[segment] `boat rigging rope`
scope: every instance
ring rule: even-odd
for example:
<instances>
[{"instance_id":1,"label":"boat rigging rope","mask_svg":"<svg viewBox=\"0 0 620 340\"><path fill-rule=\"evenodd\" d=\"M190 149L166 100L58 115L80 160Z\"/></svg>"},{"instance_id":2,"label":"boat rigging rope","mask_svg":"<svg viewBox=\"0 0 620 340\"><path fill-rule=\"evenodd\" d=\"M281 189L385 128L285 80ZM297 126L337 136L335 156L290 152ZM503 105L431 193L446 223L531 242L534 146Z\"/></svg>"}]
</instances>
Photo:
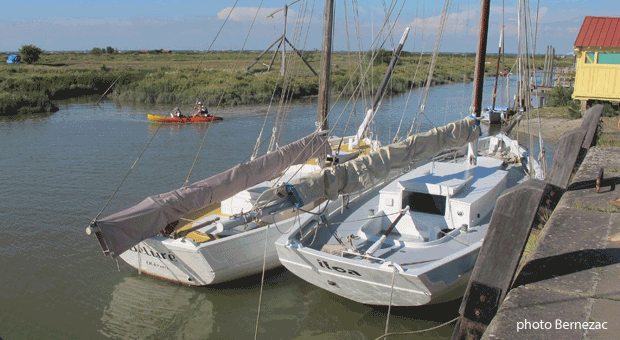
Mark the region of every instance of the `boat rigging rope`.
<instances>
[{"instance_id":1,"label":"boat rigging rope","mask_svg":"<svg viewBox=\"0 0 620 340\"><path fill-rule=\"evenodd\" d=\"M446 26L449 15L450 0L444 0L444 3L440 20L439 27L435 43L430 65L423 98L419 114L417 115L424 116L426 104L435 67L438 56L438 52L442 41ZM413 123L410 129L408 135L411 135L414 125L413 127Z\"/></svg>"},{"instance_id":2,"label":"boat rigging rope","mask_svg":"<svg viewBox=\"0 0 620 340\"><path fill-rule=\"evenodd\" d=\"M103 212L110 202L115 195L121 187L137 163L140 158L146 150L153 140L159 130L163 124L159 124L157 128L140 154L134 162L130 169L121 182L117 188L109 198L102 209L101 210L93 220L93 221L97 221L97 220Z\"/></svg>"},{"instance_id":3,"label":"boat rigging rope","mask_svg":"<svg viewBox=\"0 0 620 340\"><path fill-rule=\"evenodd\" d=\"M256 21L256 19L264 1L262 0L258 7L255 15L244 41L235 61L235 64L233 65L233 69L236 69L237 62L239 62L241 53L243 52L251 31ZM234 11L239 0L237 0L231 9L216 36L211 44L211 45L207 51L210 51L211 48L233 11ZM221 103L222 103L225 92L225 88L223 88L219 99L217 103L216 110L220 107ZM235 72L231 72L229 78L231 80ZM197 72L200 62L196 70Z\"/></svg>"},{"instance_id":4,"label":"boat rigging rope","mask_svg":"<svg viewBox=\"0 0 620 340\"><path fill-rule=\"evenodd\" d=\"M376 338L375 340L385 339L389 336L398 335L405 335L418 334L427 332L435 330L448 325L458 320L459 318L460 317L456 317L456 318L431 328L421 330L406 332L402 332L388 333Z\"/></svg>"},{"instance_id":5,"label":"boat rigging rope","mask_svg":"<svg viewBox=\"0 0 620 340\"><path fill-rule=\"evenodd\" d=\"M188 183L194 167L196 164L196 162L203 146L207 135L212 125L212 123L207 123L207 128L202 139L202 141L198 150L196 156L187 176L187 177L182 187L186 187Z\"/></svg>"},{"instance_id":6,"label":"boat rigging rope","mask_svg":"<svg viewBox=\"0 0 620 340\"><path fill-rule=\"evenodd\" d=\"M274 151L279 147L290 108L292 100L293 92L289 90L293 85L293 81L300 72L300 62L293 63L294 58L285 58L285 69L288 70L282 77L283 81L280 93L280 101L275 118L269 145L267 149L268 153ZM306 21L304 19L308 10L308 2L304 2L305 6L298 12L293 31L294 36L292 40L295 45L299 45ZM310 20L308 23L308 27L311 25L311 21L314 9L314 1L310 10ZM283 34L280 45L288 43L292 45ZM309 30L308 28L302 50L305 50L305 46L308 38ZM274 96L277 90L277 83L274 87ZM254 157L258 151L254 150ZM278 52L276 50L274 58Z\"/></svg>"},{"instance_id":7,"label":"boat rigging rope","mask_svg":"<svg viewBox=\"0 0 620 340\"><path fill-rule=\"evenodd\" d=\"M388 39L386 36L382 41L380 46L379 43L381 41L380 37L385 30L389 36L392 33L402 12L404 7L404 2L400 9L393 24L389 25L389 21L384 20L383 24L377 35L373 40L371 44L371 49L364 55L371 55L371 59L364 72L361 73L361 77L353 93L354 94L347 102L330 131L329 133L330 137L333 134L335 127L339 122L342 116L351 103L362 86L364 81L368 78L368 73L372 68L376 55L371 52L373 46L381 47ZM336 104L344 94L347 87L353 80L353 74L358 71L356 69L343 87L341 91L334 100L332 106L329 108L326 119L329 117ZM392 12L388 13L387 17L391 16L395 6L390 6ZM358 65L358 69L362 69L361 65Z\"/></svg>"},{"instance_id":8,"label":"boat rigging rope","mask_svg":"<svg viewBox=\"0 0 620 340\"><path fill-rule=\"evenodd\" d=\"M262 270L261 285L260 289L258 309L257 314L257 318L255 330L255 334L254 339L256 340L257 338L259 326L261 306L262 301L262 297L264 285L265 273L266 264L267 248L269 237L269 225L267 225L266 228L265 238L264 251L263 266Z\"/></svg>"},{"instance_id":9,"label":"boat rigging rope","mask_svg":"<svg viewBox=\"0 0 620 340\"><path fill-rule=\"evenodd\" d=\"M411 85L409 91L405 105L403 109L403 113L400 120L399 125L392 141L393 144L399 141L399 134L404 120L405 114L409 105L409 102L415 86L415 81L417 78L418 72L420 68L422 59L424 44L425 40L424 39L424 31L422 28L422 39L423 43L420 52L420 57L414 73L412 77ZM414 28L413 35L415 38L417 29L417 24ZM418 7L416 7L416 14L415 21L418 17ZM413 50L411 51L415 51L415 44Z\"/></svg>"}]
</instances>

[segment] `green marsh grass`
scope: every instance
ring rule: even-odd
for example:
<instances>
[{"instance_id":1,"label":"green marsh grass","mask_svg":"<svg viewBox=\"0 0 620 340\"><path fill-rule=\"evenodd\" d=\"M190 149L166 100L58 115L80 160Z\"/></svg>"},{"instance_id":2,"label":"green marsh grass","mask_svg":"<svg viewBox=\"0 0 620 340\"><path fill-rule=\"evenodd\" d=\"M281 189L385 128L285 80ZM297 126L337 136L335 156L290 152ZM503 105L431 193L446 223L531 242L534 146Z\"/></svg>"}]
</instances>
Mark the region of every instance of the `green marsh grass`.
<instances>
[{"instance_id":1,"label":"green marsh grass","mask_svg":"<svg viewBox=\"0 0 620 340\"><path fill-rule=\"evenodd\" d=\"M291 54L289 60L290 83L283 87L280 75L279 54L268 72L266 65L274 55L268 52L253 68L246 69L258 56L258 52L239 52L219 51L206 53L199 52L145 53L130 52L111 54L72 53L43 53L39 61L31 65L0 64L0 93L30 96L35 93L38 103L41 91L48 96L48 100L64 99L104 93L114 81L119 79L108 94L109 98L124 102L139 104L192 104L199 98L209 106L220 105L227 106L261 104L268 103L274 94L277 96L285 92L293 99L301 99L315 96L318 92L318 78L303 63L297 55ZM338 52L334 54L332 66L332 95L349 96L365 73L366 79L363 88L367 95L378 86L388 65L391 52L382 51L383 58L376 60L371 68L365 67L361 69L357 67L358 54ZM389 85L388 92L403 93L414 87L421 86L426 80L432 55L403 52ZM468 82L472 80L475 54L439 54L432 85L437 85L458 82ZM320 69L320 51L307 51L302 53L316 72ZM494 63L488 63L486 71L490 76L495 74ZM1 109L9 106L12 97L4 97ZM514 64L514 57L507 57L504 63L510 65ZM1 110L0 115L11 115L15 110ZM20 98L13 104L26 103ZM7 56L0 54L0 59Z\"/></svg>"}]
</instances>

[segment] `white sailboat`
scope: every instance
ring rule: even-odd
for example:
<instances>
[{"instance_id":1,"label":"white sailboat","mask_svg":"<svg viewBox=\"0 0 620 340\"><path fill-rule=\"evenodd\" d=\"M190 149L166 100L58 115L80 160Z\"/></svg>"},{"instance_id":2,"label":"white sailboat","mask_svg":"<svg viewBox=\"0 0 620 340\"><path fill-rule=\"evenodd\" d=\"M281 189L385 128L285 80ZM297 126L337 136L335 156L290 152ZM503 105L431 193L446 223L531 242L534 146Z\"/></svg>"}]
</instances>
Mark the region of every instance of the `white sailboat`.
<instances>
[{"instance_id":1,"label":"white sailboat","mask_svg":"<svg viewBox=\"0 0 620 340\"><path fill-rule=\"evenodd\" d=\"M519 163L507 164L508 158L524 161L528 151L504 136L484 138L478 141L480 147L476 164L470 164L459 154L467 154L464 149L443 155L407 172L385 185L375 188L363 199L349 202L348 208L337 211L326 211L326 218L313 221L293 230L275 241L281 263L289 270L310 283L357 302L376 305L415 306L452 300L462 295L482 244L496 199L509 187L526 176Z\"/></svg>"},{"instance_id":2,"label":"white sailboat","mask_svg":"<svg viewBox=\"0 0 620 340\"><path fill-rule=\"evenodd\" d=\"M273 188L285 188L282 184L301 178L322 168L329 168L331 164L342 164L369 151L373 143L363 132L345 139L351 140L350 147L344 149L340 146L341 138L326 136L329 89L330 44L325 44L322 65L321 92L317 122L319 131L268 154L206 179L163 194L149 197L137 205L101 219L96 218L86 230L88 234L95 234L105 254L113 258L119 257L140 272L187 285L207 285L219 283L258 273L281 265L274 246L275 240L296 223L308 223L327 205L330 210L340 209L345 201L320 199L297 206L293 206L283 200L272 201ZM278 213L247 214L257 203L266 199L278 209ZM382 93L377 93L375 101L368 114L375 115ZM396 63L394 59L383 80L386 84ZM401 40L395 58L399 55L407 35L408 28ZM332 24L326 25L325 36L331 36ZM328 2L331 13L326 12L326 16L333 15L333 3ZM332 155L331 148L338 148L338 155Z\"/></svg>"},{"instance_id":3,"label":"white sailboat","mask_svg":"<svg viewBox=\"0 0 620 340\"><path fill-rule=\"evenodd\" d=\"M464 291L486 233L496 199L508 188L530 177L542 178L541 170L525 148L505 134L479 139L478 118L467 118L423 134L411 136L405 141L387 146L378 151L332 169L325 169L301 179L291 181L287 190L293 203L299 205L322 198L335 199L339 195L363 191L370 192L349 201L346 209L331 210L328 206L318 218L299 225L276 241L276 248L281 262L289 270L301 278L319 287L357 302L376 305L415 306L442 302L460 297ZM486 26L482 21L479 44L474 112L479 116L486 41ZM464 147L453 146L447 138L464 137L469 144ZM407 167L403 174L391 181L388 174Z\"/></svg>"}]
</instances>

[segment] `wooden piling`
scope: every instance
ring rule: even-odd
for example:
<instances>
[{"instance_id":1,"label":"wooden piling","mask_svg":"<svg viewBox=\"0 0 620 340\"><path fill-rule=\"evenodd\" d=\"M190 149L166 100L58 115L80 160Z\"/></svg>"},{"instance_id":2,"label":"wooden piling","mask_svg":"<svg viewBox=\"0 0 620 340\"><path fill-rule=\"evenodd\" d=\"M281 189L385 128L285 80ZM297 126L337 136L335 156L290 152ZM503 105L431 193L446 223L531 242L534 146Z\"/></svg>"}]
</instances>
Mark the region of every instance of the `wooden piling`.
<instances>
[{"instance_id":1,"label":"wooden piling","mask_svg":"<svg viewBox=\"0 0 620 340\"><path fill-rule=\"evenodd\" d=\"M558 145L549 171L544 181L536 180L529 180L509 190L499 198L494 209L486 236L473 271L459 311L460 317L452 336L452 340L471 339L480 339L495 315L511 287L539 208L559 200L561 195L567 187L574 168L579 164L587 149L592 145L602 110L602 105L596 105L585 113L580 130L564 135Z\"/></svg>"}]
</instances>

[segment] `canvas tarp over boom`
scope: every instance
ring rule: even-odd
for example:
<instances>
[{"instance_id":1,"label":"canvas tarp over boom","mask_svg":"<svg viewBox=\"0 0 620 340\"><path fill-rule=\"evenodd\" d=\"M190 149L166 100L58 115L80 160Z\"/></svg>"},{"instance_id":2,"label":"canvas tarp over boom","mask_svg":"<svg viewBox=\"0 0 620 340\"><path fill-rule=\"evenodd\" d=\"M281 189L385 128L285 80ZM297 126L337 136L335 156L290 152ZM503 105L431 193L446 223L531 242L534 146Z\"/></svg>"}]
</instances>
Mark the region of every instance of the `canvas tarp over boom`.
<instances>
[{"instance_id":1,"label":"canvas tarp over boom","mask_svg":"<svg viewBox=\"0 0 620 340\"><path fill-rule=\"evenodd\" d=\"M247 188L273 178L284 171L292 165L302 164L311 158L332 153L325 135L314 133L297 141L282 147L273 152L246 163L241 164L221 173L173 191L149 197L133 207L93 222L95 226L99 227L101 236L109 250L109 254L114 258L146 238L153 236L164 229L169 224L179 220L182 214L200 209L214 203L220 202Z\"/></svg>"},{"instance_id":2,"label":"canvas tarp over boom","mask_svg":"<svg viewBox=\"0 0 620 340\"><path fill-rule=\"evenodd\" d=\"M481 131L475 118L468 117L439 128L435 128L427 132L413 135L403 141L391 144L381 148L377 151L331 168L326 168L303 177L291 181L290 185L301 202L296 202L301 206L322 198L333 200L337 199L338 195L356 192L370 187L379 180L386 179L392 169L402 168L408 165L414 160L430 159L447 149L460 147L479 138Z\"/></svg>"}]
</instances>

